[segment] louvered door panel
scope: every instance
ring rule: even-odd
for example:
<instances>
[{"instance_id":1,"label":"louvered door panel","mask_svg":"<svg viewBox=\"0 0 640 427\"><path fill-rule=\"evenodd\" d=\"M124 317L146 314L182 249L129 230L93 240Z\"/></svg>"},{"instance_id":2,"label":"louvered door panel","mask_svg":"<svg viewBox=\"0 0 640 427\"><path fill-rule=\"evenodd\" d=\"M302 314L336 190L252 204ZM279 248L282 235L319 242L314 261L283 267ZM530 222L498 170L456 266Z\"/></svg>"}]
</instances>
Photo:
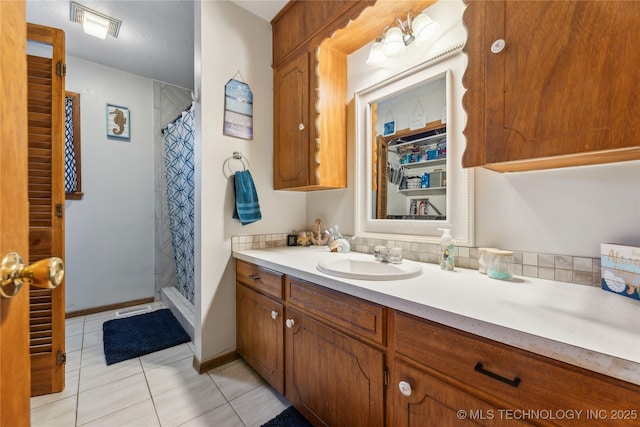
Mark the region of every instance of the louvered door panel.
<instances>
[{"instance_id":1,"label":"louvered door panel","mask_svg":"<svg viewBox=\"0 0 640 427\"><path fill-rule=\"evenodd\" d=\"M56 63L64 61L64 33L60 30L28 24L28 39L54 46L52 58L27 55L28 79L28 99L29 181L28 185L29 205L29 263L53 256L64 258L64 219L56 214L56 204L64 205L64 77L55 75ZM64 387L64 366L58 364L59 354L64 354L64 283L54 290L31 288L30 293L30 327L31 383L32 396L62 391Z\"/></svg>"}]
</instances>

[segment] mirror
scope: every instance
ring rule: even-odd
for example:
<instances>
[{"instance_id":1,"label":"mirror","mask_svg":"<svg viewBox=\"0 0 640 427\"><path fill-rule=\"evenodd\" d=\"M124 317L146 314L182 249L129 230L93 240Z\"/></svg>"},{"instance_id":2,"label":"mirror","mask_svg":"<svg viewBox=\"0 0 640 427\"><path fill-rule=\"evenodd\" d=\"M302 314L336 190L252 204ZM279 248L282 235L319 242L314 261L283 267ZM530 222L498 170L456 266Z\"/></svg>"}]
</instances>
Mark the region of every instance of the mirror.
<instances>
[{"instance_id":1,"label":"mirror","mask_svg":"<svg viewBox=\"0 0 640 427\"><path fill-rule=\"evenodd\" d=\"M447 72L419 84L413 88L371 104L372 140L372 200L371 219L410 220L428 220L445 221L447 213L447 182L446 152L447 142L446 109L447 95L446 86L449 73Z\"/></svg>"},{"instance_id":2,"label":"mirror","mask_svg":"<svg viewBox=\"0 0 640 427\"><path fill-rule=\"evenodd\" d=\"M449 228L457 245L473 246L473 170L461 168L461 159L465 143L463 132L466 116L462 108L462 78L465 68L465 58L461 51L462 45L457 45L405 71L370 86L355 93L356 163L356 194L355 231L358 236L408 241L437 243L441 234L438 228Z\"/></svg>"}]
</instances>

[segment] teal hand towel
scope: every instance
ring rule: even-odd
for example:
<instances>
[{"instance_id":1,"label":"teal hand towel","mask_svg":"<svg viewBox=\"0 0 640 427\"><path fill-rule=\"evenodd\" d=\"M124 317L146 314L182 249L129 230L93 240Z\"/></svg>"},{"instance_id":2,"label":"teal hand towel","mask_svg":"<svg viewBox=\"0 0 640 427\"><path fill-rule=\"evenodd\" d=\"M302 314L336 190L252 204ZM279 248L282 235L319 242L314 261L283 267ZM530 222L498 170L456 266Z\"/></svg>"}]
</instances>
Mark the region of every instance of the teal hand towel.
<instances>
[{"instance_id":1,"label":"teal hand towel","mask_svg":"<svg viewBox=\"0 0 640 427\"><path fill-rule=\"evenodd\" d=\"M234 174L234 188L236 200L233 215L233 219L239 219L243 226L257 221L262 218L257 194L252 176L248 170L242 170L244 171L239 171Z\"/></svg>"}]
</instances>

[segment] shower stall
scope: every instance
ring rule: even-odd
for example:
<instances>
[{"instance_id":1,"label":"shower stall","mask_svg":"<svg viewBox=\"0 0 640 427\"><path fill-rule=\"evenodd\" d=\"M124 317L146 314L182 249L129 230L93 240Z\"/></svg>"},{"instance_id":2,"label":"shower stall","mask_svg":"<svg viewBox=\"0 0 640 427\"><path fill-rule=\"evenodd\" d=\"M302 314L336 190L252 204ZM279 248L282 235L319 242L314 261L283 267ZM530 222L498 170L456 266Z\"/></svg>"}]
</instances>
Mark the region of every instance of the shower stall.
<instances>
[{"instance_id":1,"label":"shower stall","mask_svg":"<svg viewBox=\"0 0 640 427\"><path fill-rule=\"evenodd\" d=\"M154 114L156 125L156 134L154 140L155 156L155 298L169 307L185 329L193 337L195 284L194 279L194 174L193 151L194 115L190 91L159 82L154 82Z\"/></svg>"}]
</instances>

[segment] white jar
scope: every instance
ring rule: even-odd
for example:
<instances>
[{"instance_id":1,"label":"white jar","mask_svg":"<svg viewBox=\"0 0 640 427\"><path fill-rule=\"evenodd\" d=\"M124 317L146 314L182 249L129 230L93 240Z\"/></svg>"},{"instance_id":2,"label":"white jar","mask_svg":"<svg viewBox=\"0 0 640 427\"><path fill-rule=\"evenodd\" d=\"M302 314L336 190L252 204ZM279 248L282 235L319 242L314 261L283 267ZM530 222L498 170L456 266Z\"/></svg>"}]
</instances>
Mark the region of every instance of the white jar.
<instances>
[{"instance_id":1,"label":"white jar","mask_svg":"<svg viewBox=\"0 0 640 427\"><path fill-rule=\"evenodd\" d=\"M502 280L510 280L513 276L513 269L514 255L512 251L502 250L493 250L489 252L492 254L492 258L489 264L487 273L489 277Z\"/></svg>"},{"instance_id":2,"label":"white jar","mask_svg":"<svg viewBox=\"0 0 640 427\"><path fill-rule=\"evenodd\" d=\"M488 267L490 262L493 255L492 255L491 251L498 250L494 248L478 248L479 257L479 261L478 270L481 274L487 274Z\"/></svg>"}]
</instances>

